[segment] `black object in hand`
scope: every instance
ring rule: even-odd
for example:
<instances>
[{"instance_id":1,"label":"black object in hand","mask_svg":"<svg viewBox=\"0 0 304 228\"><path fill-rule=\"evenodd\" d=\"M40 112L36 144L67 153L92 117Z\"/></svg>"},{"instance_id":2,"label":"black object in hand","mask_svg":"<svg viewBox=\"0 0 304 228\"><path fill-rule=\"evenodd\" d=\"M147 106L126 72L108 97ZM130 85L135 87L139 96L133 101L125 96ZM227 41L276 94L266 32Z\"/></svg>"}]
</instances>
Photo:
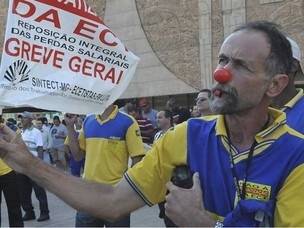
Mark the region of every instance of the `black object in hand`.
<instances>
[{"instance_id":1,"label":"black object in hand","mask_svg":"<svg viewBox=\"0 0 304 228\"><path fill-rule=\"evenodd\" d=\"M173 183L175 185L182 188L188 189L192 188L193 184L193 180L192 178L193 174L190 170L189 166L187 165L182 165L176 167L173 172L173 176L171 180Z\"/></svg>"}]
</instances>

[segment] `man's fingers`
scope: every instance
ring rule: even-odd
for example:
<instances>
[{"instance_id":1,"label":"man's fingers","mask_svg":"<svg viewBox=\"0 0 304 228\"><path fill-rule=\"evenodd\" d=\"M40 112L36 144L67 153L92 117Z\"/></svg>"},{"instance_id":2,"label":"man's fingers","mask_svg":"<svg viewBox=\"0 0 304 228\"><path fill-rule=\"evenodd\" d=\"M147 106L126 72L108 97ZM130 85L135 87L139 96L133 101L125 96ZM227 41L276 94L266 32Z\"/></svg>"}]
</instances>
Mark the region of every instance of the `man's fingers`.
<instances>
[{"instance_id":1,"label":"man's fingers","mask_svg":"<svg viewBox=\"0 0 304 228\"><path fill-rule=\"evenodd\" d=\"M168 182L167 182L166 186L169 191L170 191L177 187L178 186L176 186L170 181Z\"/></svg>"},{"instance_id":2,"label":"man's fingers","mask_svg":"<svg viewBox=\"0 0 304 228\"><path fill-rule=\"evenodd\" d=\"M0 131L1 135L4 135L6 139L10 139L14 137L15 133L15 131L14 131L7 126L3 124L0 124Z\"/></svg>"},{"instance_id":3,"label":"man's fingers","mask_svg":"<svg viewBox=\"0 0 304 228\"><path fill-rule=\"evenodd\" d=\"M7 151L10 147L11 146L10 143L9 143L4 139L1 137L0 138L0 156L2 159L5 155Z\"/></svg>"},{"instance_id":4,"label":"man's fingers","mask_svg":"<svg viewBox=\"0 0 304 228\"><path fill-rule=\"evenodd\" d=\"M20 136L16 134L16 132L12 130L12 129L7 126L3 124L0 124L0 148L2 149L9 150L7 151L11 150L17 146L19 146L15 143L18 143L19 145L23 144L25 147L25 145Z\"/></svg>"}]
</instances>

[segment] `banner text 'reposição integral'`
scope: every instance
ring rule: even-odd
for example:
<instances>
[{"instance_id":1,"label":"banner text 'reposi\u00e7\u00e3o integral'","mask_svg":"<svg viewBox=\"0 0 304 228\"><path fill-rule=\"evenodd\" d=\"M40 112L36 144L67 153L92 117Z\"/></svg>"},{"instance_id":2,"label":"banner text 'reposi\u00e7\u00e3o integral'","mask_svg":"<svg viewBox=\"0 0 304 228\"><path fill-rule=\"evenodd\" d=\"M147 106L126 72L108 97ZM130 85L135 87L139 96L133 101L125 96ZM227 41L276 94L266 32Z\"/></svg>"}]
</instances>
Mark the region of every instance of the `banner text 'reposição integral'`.
<instances>
[{"instance_id":1,"label":"banner text 'reposi\u00e7\u00e3o integral'","mask_svg":"<svg viewBox=\"0 0 304 228\"><path fill-rule=\"evenodd\" d=\"M1 65L0 88L0 106L28 106L51 110L83 114L94 113L100 113L110 104L119 98L131 81L137 66L139 58L129 51L108 27L104 23L84 0L67 1L61 0L11 0L9 7L7 24Z\"/></svg>"}]
</instances>

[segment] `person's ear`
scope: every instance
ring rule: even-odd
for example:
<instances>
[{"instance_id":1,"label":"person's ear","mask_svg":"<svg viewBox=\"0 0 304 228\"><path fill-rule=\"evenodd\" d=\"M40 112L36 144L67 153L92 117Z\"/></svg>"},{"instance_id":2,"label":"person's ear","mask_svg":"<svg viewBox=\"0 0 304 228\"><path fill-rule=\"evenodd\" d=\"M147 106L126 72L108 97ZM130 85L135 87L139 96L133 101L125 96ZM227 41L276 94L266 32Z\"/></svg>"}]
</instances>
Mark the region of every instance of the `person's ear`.
<instances>
[{"instance_id":1,"label":"person's ear","mask_svg":"<svg viewBox=\"0 0 304 228\"><path fill-rule=\"evenodd\" d=\"M275 97L281 93L285 88L288 84L289 83L289 79L288 75L284 74L276 74L271 80L271 82L266 93L268 97Z\"/></svg>"}]
</instances>

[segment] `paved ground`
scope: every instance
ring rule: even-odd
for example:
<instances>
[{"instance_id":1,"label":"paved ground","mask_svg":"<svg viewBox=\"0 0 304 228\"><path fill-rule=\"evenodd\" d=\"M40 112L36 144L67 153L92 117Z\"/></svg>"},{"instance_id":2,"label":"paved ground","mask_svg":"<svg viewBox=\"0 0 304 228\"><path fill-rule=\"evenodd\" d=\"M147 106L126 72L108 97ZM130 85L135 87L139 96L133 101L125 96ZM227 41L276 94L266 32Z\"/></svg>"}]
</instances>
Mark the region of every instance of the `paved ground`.
<instances>
[{"instance_id":1,"label":"paved ground","mask_svg":"<svg viewBox=\"0 0 304 228\"><path fill-rule=\"evenodd\" d=\"M47 192L50 211L50 215L51 219L47 221L43 222L38 222L35 220L25 222L25 227L74 227L75 210L66 204L51 193ZM163 221L158 218L158 205L151 207L146 206L132 213L131 218L131 227L165 227ZM2 227L8 227L8 219L6 205L4 198L2 197L3 201L1 205L2 217ZM32 198L36 213L36 217L39 216L39 208L37 200L33 194Z\"/></svg>"}]
</instances>

